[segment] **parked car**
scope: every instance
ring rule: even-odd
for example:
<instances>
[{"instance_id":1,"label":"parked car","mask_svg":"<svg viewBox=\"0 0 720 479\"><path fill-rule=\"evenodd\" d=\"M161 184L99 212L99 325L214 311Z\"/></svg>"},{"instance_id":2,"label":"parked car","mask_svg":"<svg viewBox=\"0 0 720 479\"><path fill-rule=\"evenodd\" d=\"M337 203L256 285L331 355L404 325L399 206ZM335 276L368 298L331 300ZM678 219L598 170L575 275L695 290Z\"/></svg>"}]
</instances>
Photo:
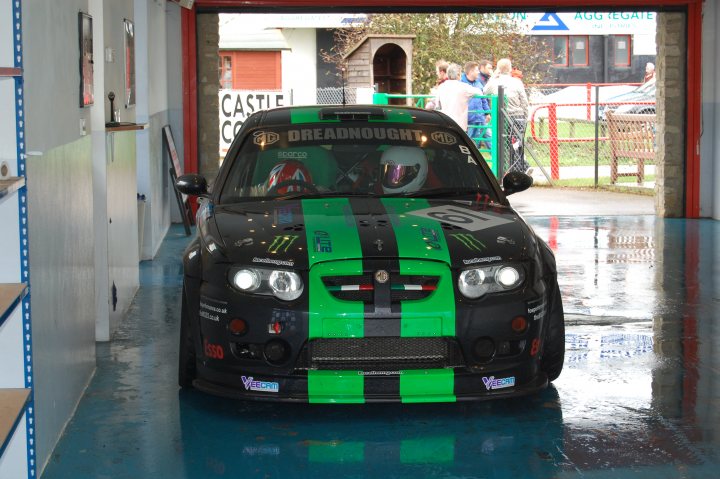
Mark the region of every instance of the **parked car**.
<instances>
[{"instance_id":1,"label":"parked car","mask_svg":"<svg viewBox=\"0 0 720 479\"><path fill-rule=\"evenodd\" d=\"M564 317L553 251L512 208L506 197L531 186L532 178L522 172L508 172L500 186L471 140L451 119L442 113L410 107L344 106L283 108L255 113L246 120L232 144L210 192L202 175L184 175L176 183L181 192L202 197L197 216L197 237L185 251L180 333L179 386L239 398L330 403L382 401L436 402L507 397L538 391L560 375L564 358Z\"/></svg>"},{"instance_id":2,"label":"parked car","mask_svg":"<svg viewBox=\"0 0 720 479\"><path fill-rule=\"evenodd\" d=\"M606 100L599 106L600 118L604 120L608 111L612 111L617 114L655 114L656 84L655 78L652 79L629 92L614 96ZM646 102L654 102L651 104Z\"/></svg>"}]
</instances>

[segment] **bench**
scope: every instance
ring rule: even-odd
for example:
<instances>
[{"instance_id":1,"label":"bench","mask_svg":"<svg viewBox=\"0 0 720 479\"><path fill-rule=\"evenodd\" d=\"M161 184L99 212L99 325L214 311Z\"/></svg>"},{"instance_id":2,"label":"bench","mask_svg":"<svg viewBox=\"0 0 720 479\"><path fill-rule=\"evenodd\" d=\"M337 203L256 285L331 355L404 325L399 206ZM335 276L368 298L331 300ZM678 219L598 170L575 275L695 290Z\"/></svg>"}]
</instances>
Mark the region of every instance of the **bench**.
<instances>
[{"instance_id":1,"label":"bench","mask_svg":"<svg viewBox=\"0 0 720 479\"><path fill-rule=\"evenodd\" d=\"M611 184L616 184L618 177L637 177L638 185L643 183L645 173L644 169L646 160L655 160L655 124L656 118L655 114L614 114L611 110L606 113L608 134L611 150L610 164L611 168ZM618 172L618 164L619 160L629 160L635 163L633 172Z\"/></svg>"}]
</instances>

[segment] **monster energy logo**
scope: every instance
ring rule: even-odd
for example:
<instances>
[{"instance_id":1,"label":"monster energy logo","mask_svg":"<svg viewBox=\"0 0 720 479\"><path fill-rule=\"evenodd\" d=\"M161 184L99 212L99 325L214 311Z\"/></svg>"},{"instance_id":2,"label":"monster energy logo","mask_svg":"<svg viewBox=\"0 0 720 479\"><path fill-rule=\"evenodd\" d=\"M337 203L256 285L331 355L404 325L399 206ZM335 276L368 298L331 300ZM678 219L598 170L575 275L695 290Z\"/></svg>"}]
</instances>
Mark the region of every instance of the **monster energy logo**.
<instances>
[{"instance_id":1,"label":"monster energy logo","mask_svg":"<svg viewBox=\"0 0 720 479\"><path fill-rule=\"evenodd\" d=\"M286 252L298 237L297 235L279 235L275 236L273 241L268 248L268 253L275 254L281 252Z\"/></svg>"},{"instance_id":2,"label":"monster energy logo","mask_svg":"<svg viewBox=\"0 0 720 479\"><path fill-rule=\"evenodd\" d=\"M449 235L461 242L464 246L470 250L479 252L484 250L486 248L484 244L474 236L470 234L452 234Z\"/></svg>"}]
</instances>

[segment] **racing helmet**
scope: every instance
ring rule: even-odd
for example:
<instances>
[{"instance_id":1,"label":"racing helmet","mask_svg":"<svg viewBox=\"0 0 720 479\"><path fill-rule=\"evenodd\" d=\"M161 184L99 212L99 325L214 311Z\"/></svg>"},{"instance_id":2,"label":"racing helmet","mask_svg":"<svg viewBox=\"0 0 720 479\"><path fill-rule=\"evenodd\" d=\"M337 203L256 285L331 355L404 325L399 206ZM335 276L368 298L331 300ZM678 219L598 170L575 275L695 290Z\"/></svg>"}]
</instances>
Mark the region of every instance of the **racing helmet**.
<instances>
[{"instance_id":1,"label":"racing helmet","mask_svg":"<svg viewBox=\"0 0 720 479\"><path fill-rule=\"evenodd\" d=\"M271 170L268 176L267 185L267 192L286 181L293 180L301 181L305 183L312 184L313 180L308 170L302 162L295 160L288 160L276 164ZM275 192L280 195L292 192L299 192L307 190L300 184L293 184L280 187Z\"/></svg>"},{"instance_id":2,"label":"racing helmet","mask_svg":"<svg viewBox=\"0 0 720 479\"><path fill-rule=\"evenodd\" d=\"M428 172L428 163L424 152L421 148L404 146L392 146L383 153L380 162L382 188L384 193L397 193L412 192L420 190L423 186L426 180Z\"/></svg>"}]
</instances>

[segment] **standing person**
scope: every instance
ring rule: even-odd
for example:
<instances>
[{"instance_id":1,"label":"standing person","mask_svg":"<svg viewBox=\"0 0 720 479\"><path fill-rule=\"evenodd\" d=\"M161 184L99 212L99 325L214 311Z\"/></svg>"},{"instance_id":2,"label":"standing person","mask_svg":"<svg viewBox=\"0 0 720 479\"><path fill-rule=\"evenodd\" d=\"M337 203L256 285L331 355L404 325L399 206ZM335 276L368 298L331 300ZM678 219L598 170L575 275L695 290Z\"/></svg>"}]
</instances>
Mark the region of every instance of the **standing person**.
<instances>
[{"instance_id":1,"label":"standing person","mask_svg":"<svg viewBox=\"0 0 720 479\"><path fill-rule=\"evenodd\" d=\"M439 103L441 111L452 118L463 130L467 131L468 127L468 104L470 99L475 95L483 95L482 90L469 85L460 81L461 73L461 67L456 64L451 64L447 69L448 79L439 86L437 90L437 99Z\"/></svg>"},{"instance_id":2,"label":"standing person","mask_svg":"<svg viewBox=\"0 0 720 479\"><path fill-rule=\"evenodd\" d=\"M447 71L449 66L448 62L442 59L441 59L436 62L435 66L437 79L435 87L431 88L430 94L436 97L437 95L437 88L444 82L448 79ZM426 109L433 110L437 108L437 98L428 99L428 100L425 106Z\"/></svg>"},{"instance_id":3,"label":"standing person","mask_svg":"<svg viewBox=\"0 0 720 479\"><path fill-rule=\"evenodd\" d=\"M489 81L484 89L485 95L497 95L498 87L502 86L506 101L505 110L507 114L507 124L509 128L509 136L513 149L513 161L509 169L532 173L524 157L524 139L528 115L529 105L524 85L521 79L512 76L512 64L510 59L504 58L498 61L495 75Z\"/></svg>"},{"instance_id":4,"label":"standing person","mask_svg":"<svg viewBox=\"0 0 720 479\"><path fill-rule=\"evenodd\" d=\"M645 71L645 75L642 83L646 83L652 79L655 75L655 66L652 62L648 62L646 65Z\"/></svg>"},{"instance_id":5,"label":"standing person","mask_svg":"<svg viewBox=\"0 0 720 479\"><path fill-rule=\"evenodd\" d=\"M468 135L480 146L481 140L484 135L484 131L486 111L489 111L489 105L486 98L476 98L474 97L469 100L468 107ZM464 71L461 77L461 82L482 90L484 85L480 78L479 62L469 61L464 66ZM483 147L486 147L483 141ZM482 109L482 112L477 111Z\"/></svg>"}]
</instances>

